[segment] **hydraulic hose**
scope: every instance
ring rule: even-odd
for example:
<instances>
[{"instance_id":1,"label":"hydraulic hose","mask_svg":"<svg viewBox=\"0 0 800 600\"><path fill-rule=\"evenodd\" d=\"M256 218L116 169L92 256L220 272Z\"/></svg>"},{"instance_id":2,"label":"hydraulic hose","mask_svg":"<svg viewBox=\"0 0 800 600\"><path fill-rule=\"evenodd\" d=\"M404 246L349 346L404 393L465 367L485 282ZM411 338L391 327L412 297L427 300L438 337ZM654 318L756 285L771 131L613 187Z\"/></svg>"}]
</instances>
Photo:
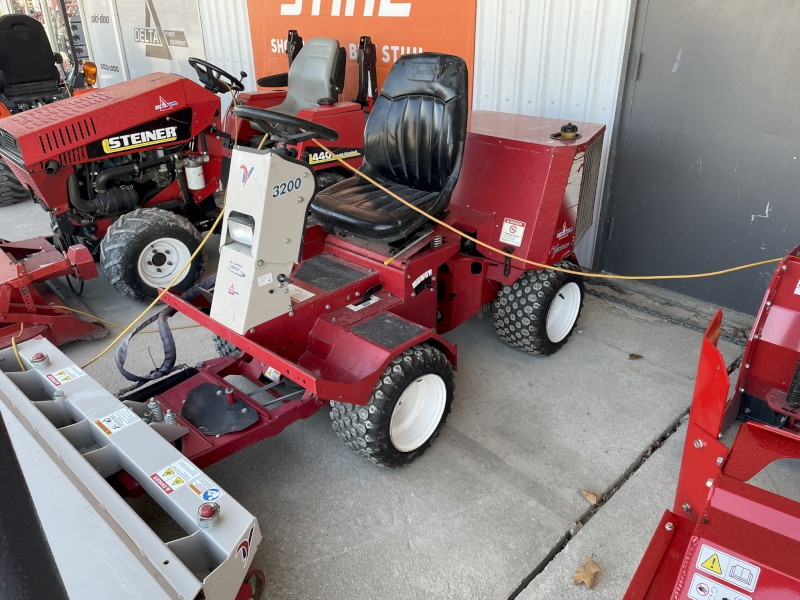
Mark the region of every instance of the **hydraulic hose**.
<instances>
[{"instance_id":1,"label":"hydraulic hose","mask_svg":"<svg viewBox=\"0 0 800 600\"><path fill-rule=\"evenodd\" d=\"M172 160L173 154L167 155L139 163L133 163L103 170L97 177L95 181L95 188L97 192L101 194L109 189L111 180L138 174L147 168L168 162Z\"/></svg>"}]
</instances>

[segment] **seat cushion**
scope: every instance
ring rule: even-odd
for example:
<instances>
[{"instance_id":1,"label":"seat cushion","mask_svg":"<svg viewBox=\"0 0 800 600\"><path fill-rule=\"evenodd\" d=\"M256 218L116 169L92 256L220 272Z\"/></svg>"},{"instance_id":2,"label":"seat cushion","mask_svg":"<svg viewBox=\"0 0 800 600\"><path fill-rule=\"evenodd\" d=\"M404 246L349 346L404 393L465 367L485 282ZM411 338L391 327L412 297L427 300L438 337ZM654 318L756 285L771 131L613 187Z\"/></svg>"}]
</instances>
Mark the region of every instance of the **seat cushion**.
<instances>
[{"instance_id":1,"label":"seat cushion","mask_svg":"<svg viewBox=\"0 0 800 600\"><path fill-rule=\"evenodd\" d=\"M344 232L371 241L390 243L404 238L424 224L427 220L425 216L415 212L359 176L355 176L331 186L318 193L311 207L313 219L327 230ZM387 181L379 176L373 171L368 174L391 191L412 204L427 212L434 209L440 194L436 192L427 192Z\"/></svg>"}]
</instances>

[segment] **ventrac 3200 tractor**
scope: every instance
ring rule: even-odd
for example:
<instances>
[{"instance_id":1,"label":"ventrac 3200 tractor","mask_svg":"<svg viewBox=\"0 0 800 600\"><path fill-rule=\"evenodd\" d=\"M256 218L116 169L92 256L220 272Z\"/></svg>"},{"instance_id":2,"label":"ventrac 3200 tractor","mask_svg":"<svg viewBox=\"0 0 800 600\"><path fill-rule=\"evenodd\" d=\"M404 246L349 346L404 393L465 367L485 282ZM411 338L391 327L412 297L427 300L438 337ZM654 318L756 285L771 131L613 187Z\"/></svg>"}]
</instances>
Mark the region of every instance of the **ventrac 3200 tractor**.
<instances>
[{"instance_id":1,"label":"ventrac 3200 tractor","mask_svg":"<svg viewBox=\"0 0 800 600\"><path fill-rule=\"evenodd\" d=\"M172 338L166 334L166 362L147 376L139 377L124 370L130 337L116 354L122 374L141 387L128 394L128 400L149 400L185 420L189 432L183 439L183 451L200 465L209 464L330 404L334 429L347 444L376 463L392 467L405 465L426 450L443 426L453 399L456 346L441 335L495 304L495 324L500 337L512 346L536 355L551 355L567 341L579 316L584 293L573 246L590 224L604 127L590 124L564 125L551 119L483 112L468 113L468 81L465 61L453 56L429 53L401 57L391 70L366 125L363 165L358 174L317 193L313 169L288 151L295 145L316 139L320 145L336 139L336 132L318 124L256 107L235 107L233 113L282 143L268 149L234 147L220 242L220 264L216 275L179 297L168 292L162 298L170 306L161 317L180 311L215 333L222 356L176 372ZM273 397L257 400L224 378L241 374ZM539 269L518 259L537 261L560 269Z\"/></svg>"},{"instance_id":2,"label":"ventrac 3200 tractor","mask_svg":"<svg viewBox=\"0 0 800 600\"><path fill-rule=\"evenodd\" d=\"M200 59L189 59L204 87L177 75L155 73L12 116L0 121L0 154L18 178L50 214L57 247L64 250L75 243L83 243L97 256L110 282L125 295L138 300L151 299L180 272L219 213L214 194L226 178L227 161L234 141L251 144L250 128L233 121L231 131L224 131L219 94L244 91L242 80ZM322 37L309 40L295 58L285 80L287 89L243 95L242 101L270 105L273 111L330 127L338 131L340 142L346 144L348 163L360 167L365 119L361 103L339 101L343 80L343 57L337 41ZM331 160L313 160L321 149L292 146L291 151L315 170L332 170L342 168ZM203 273L205 253L200 251L173 289L185 292ZM323 176L329 184L344 178L338 174ZM263 141L268 148L281 143L276 138Z\"/></svg>"}]
</instances>

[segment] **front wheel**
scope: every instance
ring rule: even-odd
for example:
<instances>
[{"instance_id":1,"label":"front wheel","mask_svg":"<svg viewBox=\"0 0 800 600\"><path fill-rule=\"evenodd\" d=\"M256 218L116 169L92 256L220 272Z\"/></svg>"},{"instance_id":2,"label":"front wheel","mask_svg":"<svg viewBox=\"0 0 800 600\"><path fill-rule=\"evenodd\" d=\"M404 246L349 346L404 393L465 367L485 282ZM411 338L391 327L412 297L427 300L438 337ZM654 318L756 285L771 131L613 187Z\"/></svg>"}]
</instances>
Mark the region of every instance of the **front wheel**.
<instances>
[{"instance_id":1,"label":"front wheel","mask_svg":"<svg viewBox=\"0 0 800 600\"><path fill-rule=\"evenodd\" d=\"M29 191L17 178L2 158L0 160L0 207L6 206L24 201L31 198Z\"/></svg>"},{"instance_id":2,"label":"front wheel","mask_svg":"<svg viewBox=\"0 0 800 600\"><path fill-rule=\"evenodd\" d=\"M453 367L442 352L428 344L418 344L393 359L381 375L366 405L362 406L339 402L331 402L331 416L333 428L345 444L379 465L391 468L405 466L420 456L433 442L443 427L452 405L454 388Z\"/></svg>"},{"instance_id":3,"label":"front wheel","mask_svg":"<svg viewBox=\"0 0 800 600\"><path fill-rule=\"evenodd\" d=\"M202 276L206 258L205 248L200 252L185 270L181 271L203 240L200 233L186 218L161 209L149 208L135 210L121 216L112 224L101 243L100 252L100 263L111 284L123 294L135 300L148 301L157 297L159 287L165 287L177 276L177 280L171 290L178 292L184 292L193 286Z\"/></svg>"},{"instance_id":4,"label":"front wheel","mask_svg":"<svg viewBox=\"0 0 800 600\"><path fill-rule=\"evenodd\" d=\"M584 301L584 285L581 277L558 271L545 269L525 272L513 285L503 287L495 303L495 327L499 337L513 347L535 355L545 356L553 354L565 344L576 326ZM562 261L553 266L564 269L576 271L580 268L568 261Z\"/></svg>"}]
</instances>

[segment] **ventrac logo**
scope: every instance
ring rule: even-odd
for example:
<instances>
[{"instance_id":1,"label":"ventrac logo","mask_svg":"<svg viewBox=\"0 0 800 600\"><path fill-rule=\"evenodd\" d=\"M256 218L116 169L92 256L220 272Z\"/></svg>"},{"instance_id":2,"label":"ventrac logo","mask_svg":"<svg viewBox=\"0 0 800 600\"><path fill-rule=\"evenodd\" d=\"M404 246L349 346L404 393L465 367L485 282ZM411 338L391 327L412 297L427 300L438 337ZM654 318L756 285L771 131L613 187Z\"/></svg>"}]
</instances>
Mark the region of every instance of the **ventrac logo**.
<instances>
[{"instance_id":1,"label":"ventrac logo","mask_svg":"<svg viewBox=\"0 0 800 600\"><path fill-rule=\"evenodd\" d=\"M153 4L153 0L146 0L145 7L145 28L134 28L134 41L146 45L146 57L171 60L172 58L169 48L171 46L189 48L184 31L163 30Z\"/></svg>"},{"instance_id":2,"label":"ventrac logo","mask_svg":"<svg viewBox=\"0 0 800 600\"><path fill-rule=\"evenodd\" d=\"M375 4L379 3L377 17L409 17L413 2L399 2L395 0L363 0L363 16L370 17L374 15ZM293 0L281 4L280 15L285 16L297 16L302 14L304 4L303 0ZM344 16L355 16L356 0L345 0ZM340 16L342 12L342 0L332 0L330 16ZM311 16L320 16L321 0L311 0Z\"/></svg>"},{"instance_id":3,"label":"ventrac logo","mask_svg":"<svg viewBox=\"0 0 800 600\"><path fill-rule=\"evenodd\" d=\"M242 541L239 545L237 549L237 554L240 554L244 564L247 565L247 558L249 554L253 536L254 530L254 526L251 528L247 539Z\"/></svg>"},{"instance_id":4,"label":"ventrac logo","mask_svg":"<svg viewBox=\"0 0 800 600\"><path fill-rule=\"evenodd\" d=\"M240 165L240 169L242 172L242 189L244 189L253 173L255 168L254 166L248 168L248 167L244 165Z\"/></svg>"},{"instance_id":5,"label":"ventrac logo","mask_svg":"<svg viewBox=\"0 0 800 600\"><path fill-rule=\"evenodd\" d=\"M121 135L108 138L103 140L102 144L104 149L107 154L118 152L175 141L178 139L177 134L177 127L171 126L146 131Z\"/></svg>"}]
</instances>

